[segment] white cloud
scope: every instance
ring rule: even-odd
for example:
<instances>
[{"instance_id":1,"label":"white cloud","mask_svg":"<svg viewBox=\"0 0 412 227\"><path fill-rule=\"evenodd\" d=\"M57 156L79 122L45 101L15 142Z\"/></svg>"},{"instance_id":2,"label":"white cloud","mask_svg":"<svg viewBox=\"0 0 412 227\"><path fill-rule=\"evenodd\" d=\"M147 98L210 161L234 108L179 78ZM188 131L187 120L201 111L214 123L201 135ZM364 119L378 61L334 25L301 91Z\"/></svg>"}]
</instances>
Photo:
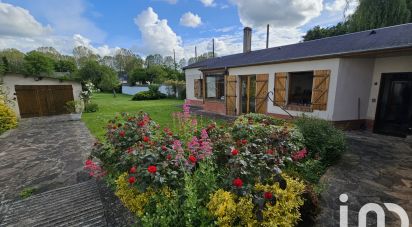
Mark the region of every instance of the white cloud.
<instances>
[{"instance_id":1,"label":"white cloud","mask_svg":"<svg viewBox=\"0 0 412 227\"><path fill-rule=\"evenodd\" d=\"M9 4L0 2L0 36L37 36L47 34L51 32L51 26L44 26L40 23L31 15L29 11L23 8Z\"/></svg>"},{"instance_id":2,"label":"white cloud","mask_svg":"<svg viewBox=\"0 0 412 227\"><path fill-rule=\"evenodd\" d=\"M177 0L157 0L160 1L164 1L170 4L175 4L179 1Z\"/></svg>"},{"instance_id":3,"label":"white cloud","mask_svg":"<svg viewBox=\"0 0 412 227\"><path fill-rule=\"evenodd\" d=\"M107 45L103 45L99 46L96 47L91 44L91 40L79 34L75 34L74 36L73 34L73 47L80 46L84 46L90 49L95 53L101 56L113 56L118 49L121 49L118 47L111 48Z\"/></svg>"},{"instance_id":4,"label":"white cloud","mask_svg":"<svg viewBox=\"0 0 412 227\"><path fill-rule=\"evenodd\" d=\"M188 13L183 14L181 18L180 19L180 24L184 26L189 27L195 28L201 25L202 23L201 17L198 15L191 12L186 12Z\"/></svg>"},{"instance_id":5,"label":"white cloud","mask_svg":"<svg viewBox=\"0 0 412 227\"><path fill-rule=\"evenodd\" d=\"M148 9L141 12L134 20L135 23L138 27L141 33L142 44L137 49L144 54L153 54L158 53L164 55L172 55L175 49L177 57L183 56L182 40L181 37L176 34L168 24L167 19L159 19L158 15L154 12L153 8L149 7Z\"/></svg>"},{"instance_id":6,"label":"white cloud","mask_svg":"<svg viewBox=\"0 0 412 227\"><path fill-rule=\"evenodd\" d=\"M256 0L252 1L248 0L231 0L238 8L238 12L241 23L245 26L257 27L266 26L266 24L270 24L276 27L298 27L306 23L313 18L319 16L323 8L323 0Z\"/></svg>"},{"instance_id":7,"label":"white cloud","mask_svg":"<svg viewBox=\"0 0 412 227\"><path fill-rule=\"evenodd\" d=\"M335 13L345 13L345 17L346 16L353 14L357 7L359 3L359 1L357 0L334 0L333 2L329 2L325 3L325 9L328 11Z\"/></svg>"},{"instance_id":8,"label":"white cloud","mask_svg":"<svg viewBox=\"0 0 412 227\"><path fill-rule=\"evenodd\" d=\"M216 6L216 3L215 5L214 0L200 0L203 4L205 7L212 7Z\"/></svg>"}]
</instances>

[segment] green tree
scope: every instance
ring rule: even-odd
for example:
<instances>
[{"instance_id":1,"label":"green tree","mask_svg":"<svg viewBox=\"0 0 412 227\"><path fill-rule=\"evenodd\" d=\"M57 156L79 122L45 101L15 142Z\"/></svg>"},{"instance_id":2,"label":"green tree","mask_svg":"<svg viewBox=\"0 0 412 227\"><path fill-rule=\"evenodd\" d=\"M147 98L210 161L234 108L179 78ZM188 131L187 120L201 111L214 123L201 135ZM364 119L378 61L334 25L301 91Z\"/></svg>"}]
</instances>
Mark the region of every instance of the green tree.
<instances>
[{"instance_id":1,"label":"green tree","mask_svg":"<svg viewBox=\"0 0 412 227\"><path fill-rule=\"evenodd\" d=\"M53 73L54 69L54 63L53 59L42 53L35 51L30 51L24 58L24 63L23 65L25 74L30 75L40 75L45 74L49 75Z\"/></svg>"},{"instance_id":2,"label":"green tree","mask_svg":"<svg viewBox=\"0 0 412 227\"><path fill-rule=\"evenodd\" d=\"M5 49L1 51L0 52L0 56L3 60L3 62L6 66L6 68L7 72L14 73L22 73L23 71L24 57L25 57L24 53L23 53L16 49Z\"/></svg>"},{"instance_id":3,"label":"green tree","mask_svg":"<svg viewBox=\"0 0 412 227\"><path fill-rule=\"evenodd\" d=\"M128 79L128 84L132 86L139 82L142 84L146 84L147 81L149 81L148 74L147 76L146 69L140 68L136 68L129 74Z\"/></svg>"},{"instance_id":4,"label":"green tree","mask_svg":"<svg viewBox=\"0 0 412 227\"><path fill-rule=\"evenodd\" d=\"M40 47L36 49L36 51L44 54L52 59L56 60L56 61L62 58L62 55L53 47Z\"/></svg>"},{"instance_id":5,"label":"green tree","mask_svg":"<svg viewBox=\"0 0 412 227\"><path fill-rule=\"evenodd\" d=\"M344 21L337 24L337 25L325 28L317 26L307 31L306 35L303 37L305 41L345 34L351 32L355 32L384 27L412 22L412 0L359 0L359 5L355 12Z\"/></svg>"},{"instance_id":6,"label":"green tree","mask_svg":"<svg viewBox=\"0 0 412 227\"><path fill-rule=\"evenodd\" d=\"M4 75L6 71L6 68L3 62L0 62L0 76Z\"/></svg>"},{"instance_id":7,"label":"green tree","mask_svg":"<svg viewBox=\"0 0 412 227\"><path fill-rule=\"evenodd\" d=\"M90 81L96 86L99 84L102 76L102 72L101 67L98 62L93 60L90 60L83 63L78 72L78 77L83 81Z\"/></svg>"},{"instance_id":8,"label":"green tree","mask_svg":"<svg viewBox=\"0 0 412 227\"><path fill-rule=\"evenodd\" d=\"M120 83L116 73L114 70L107 66L100 66L101 73L102 75L100 81L97 87L103 91L112 91L119 86Z\"/></svg>"},{"instance_id":9,"label":"green tree","mask_svg":"<svg viewBox=\"0 0 412 227\"><path fill-rule=\"evenodd\" d=\"M73 49L73 55L77 65L80 67L81 66L85 63L92 60L92 61L96 61L100 60L100 56L94 53L93 52L92 50L87 47L83 46L78 46Z\"/></svg>"},{"instance_id":10,"label":"green tree","mask_svg":"<svg viewBox=\"0 0 412 227\"><path fill-rule=\"evenodd\" d=\"M54 68L56 72L68 72L72 73L76 71L77 69L76 63L75 63L74 59L64 59L60 60L57 60L55 63Z\"/></svg>"},{"instance_id":11,"label":"green tree","mask_svg":"<svg viewBox=\"0 0 412 227\"><path fill-rule=\"evenodd\" d=\"M146 70L148 81L157 83L161 83L163 81L167 78L167 73L163 68L162 66L158 65L153 65L146 69Z\"/></svg>"}]
</instances>

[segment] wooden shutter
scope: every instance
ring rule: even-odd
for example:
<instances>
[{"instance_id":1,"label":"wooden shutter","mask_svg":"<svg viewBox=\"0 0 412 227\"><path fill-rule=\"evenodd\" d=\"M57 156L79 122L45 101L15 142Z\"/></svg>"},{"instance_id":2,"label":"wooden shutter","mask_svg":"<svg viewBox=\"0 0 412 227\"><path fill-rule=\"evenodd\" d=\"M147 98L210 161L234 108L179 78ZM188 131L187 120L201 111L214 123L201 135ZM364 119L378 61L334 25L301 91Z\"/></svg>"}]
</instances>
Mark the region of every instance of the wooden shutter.
<instances>
[{"instance_id":1,"label":"wooden shutter","mask_svg":"<svg viewBox=\"0 0 412 227\"><path fill-rule=\"evenodd\" d=\"M269 75L267 74L259 74L261 75L256 75L256 112L266 114L267 110L267 103L268 83L268 79Z\"/></svg>"},{"instance_id":2,"label":"wooden shutter","mask_svg":"<svg viewBox=\"0 0 412 227\"><path fill-rule=\"evenodd\" d=\"M194 96L197 98L201 97L200 96L200 81L199 79L195 79L194 82Z\"/></svg>"},{"instance_id":3,"label":"wooden shutter","mask_svg":"<svg viewBox=\"0 0 412 227\"><path fill-rule=\"evenodd\" d=\"M287 77L287 73L285 72L281 72L279 73L275 73L275 81L274 100L274 105L281 106L285 106L286 104L286 89Z\"/></svg>"},{"instance_id":4,"label":"wooden shutter","mask_svg":"<svg viewBox=\"0 0 412 227\"><path fill-rule=\"evenodd\" d=\"M331 71L329 70L315 70L314 73L313 83L312 96L312 109L315 110L326 110L327 108L328 97L329 85Z\"/></svg>"},{"instance_id":5,"label":"wooden shutter","mask_svg":"<svg viewBox=\"0 0 412 227\"><path fill-rule=\"evenodd\" d=\"M229 75L225 77L226 79L226 111L227 115L236 115L236 94L237 80L236 76L230 75Z\"/></svg>"}]
</instances>

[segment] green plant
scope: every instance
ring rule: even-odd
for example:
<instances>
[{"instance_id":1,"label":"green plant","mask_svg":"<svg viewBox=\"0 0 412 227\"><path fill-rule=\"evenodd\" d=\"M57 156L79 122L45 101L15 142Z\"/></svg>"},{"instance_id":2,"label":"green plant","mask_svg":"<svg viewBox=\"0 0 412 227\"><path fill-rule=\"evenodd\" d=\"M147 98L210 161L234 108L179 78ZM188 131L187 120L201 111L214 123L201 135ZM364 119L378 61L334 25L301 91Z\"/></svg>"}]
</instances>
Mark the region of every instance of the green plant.
<instances>
[{"instance_id":1,"label":"green plant","mask_svg":"<svg viewBox=\"0 0 412 227\"><path fill-rule=\"evenodd\" d=\"M5 96L2 95L0 89L0 134L8 130L16 127L17 125L17 119L16 115L12 109L6 104L5 100Z\"/></svg>"},{"instance_id":2,"label":"green plant","mask_svg":"<svg viewBox=\"0 0 412 227\"><path fill-rule=\"evenodd\" d=\"M26 74L40 76L38 75L45 74L50 75L54 70L54 63L53 59L46 55L40 52L34 51L30 51L24 58L24 70Z\"/></svg>"},{"instance_id":3,"label":"green plant","mask_svg":"<svg viewBox=\"0 0 412 227\"><path fill-rule=\"evenodd\" d=\"M309 157L315 159L319 159L324 166L329 166L337 162L342 154L346 149L346 143L344 133L340 130L336 128L328 121L311 117L304 116L294 121L294 122L305 139L304 143L309 153Z\"/></svg>"},{"instance_id":4,"label":"green plant","mask_svg":"<svg viewBox=\"0 0 412 227\"><path fill-rule=\"evenodd\" d=\"M81 113L83 110L83 102L79 100L73 100L75 101L70 101L66 102L65 107L67 112L70 113Z\"/></svg>"},{"instance_id":5,"label":"green plant","mask_svg":"<svg viewBox=\"0 0 412 227\"><path fill-rule=\"evenodd\" d=\"M99 109L99 107L97 103L86 103L84 109L85 112L88 113L97 112Z\"/></svg>"},{"instance_id":6,"label":"green plant","mask_svg":"<svg viewBox=\"0 0 412 227\"><path fill-rule=\"evenodd\" d=\"M36 192L36 188L28 187L26 188L24 188L20 193L20 197L23 199L25 199L31 196Z\"/></svg>"},{"instance_id":7,"label":"green plant","mask_svg":"<svg viewBox=\"0 0 412 227\"><path fill-rule=\"evenodd\" d=\"M132 98L133 101L148 100L155 100L159 99L166 98L166 95L160 92L159 89L160 86L158 85L149 85L149 90L147 91L143 91L135 94Z\"/></svg>"}]
</instances>

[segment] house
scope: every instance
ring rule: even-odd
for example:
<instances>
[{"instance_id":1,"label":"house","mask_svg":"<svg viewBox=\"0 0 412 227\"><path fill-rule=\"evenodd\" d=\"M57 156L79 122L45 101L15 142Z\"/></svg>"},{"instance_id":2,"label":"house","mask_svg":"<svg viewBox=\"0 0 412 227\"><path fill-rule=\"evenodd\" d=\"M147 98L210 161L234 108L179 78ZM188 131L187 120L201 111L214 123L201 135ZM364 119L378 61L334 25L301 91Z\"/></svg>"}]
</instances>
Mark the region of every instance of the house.
<instances>
[{"instance_id":1,"label":"house","mask_svg":"<svg viewBox=\"0 0 412 227\"><path fill-rule=\"evenodd\" d=\"M251 51L251 28L244 28L244 49L243 53L210 59L192 64L184 68L186 78L187 100L190 104L203 107L204 111L227 115L239 115L251 112L268 114L278 117L287 118L304 114L328 120L347 129L352 128L366 127L376 132L394 134L404 136L411 133L412 123L412 24L410 23L305 42L259 50Z\"/></svg>"},{"instance_id":2,"label":"house","mask_svg":"<svg viewBox=\"0 0 412 227\"><path fill-rule=\"evenodd\" d=\"M7 74L2 77L3 82L2 89L7 97L9 106L13 108L18 117L24 118L29 117L34 117L54 115L63 114L67 113L65 106L67 102L80 99L80 94L82 91L82 87L80 82L73 80L67 79L67 77L34 76L26 76L18 74Z\"/></svg>"}]
</instances>

